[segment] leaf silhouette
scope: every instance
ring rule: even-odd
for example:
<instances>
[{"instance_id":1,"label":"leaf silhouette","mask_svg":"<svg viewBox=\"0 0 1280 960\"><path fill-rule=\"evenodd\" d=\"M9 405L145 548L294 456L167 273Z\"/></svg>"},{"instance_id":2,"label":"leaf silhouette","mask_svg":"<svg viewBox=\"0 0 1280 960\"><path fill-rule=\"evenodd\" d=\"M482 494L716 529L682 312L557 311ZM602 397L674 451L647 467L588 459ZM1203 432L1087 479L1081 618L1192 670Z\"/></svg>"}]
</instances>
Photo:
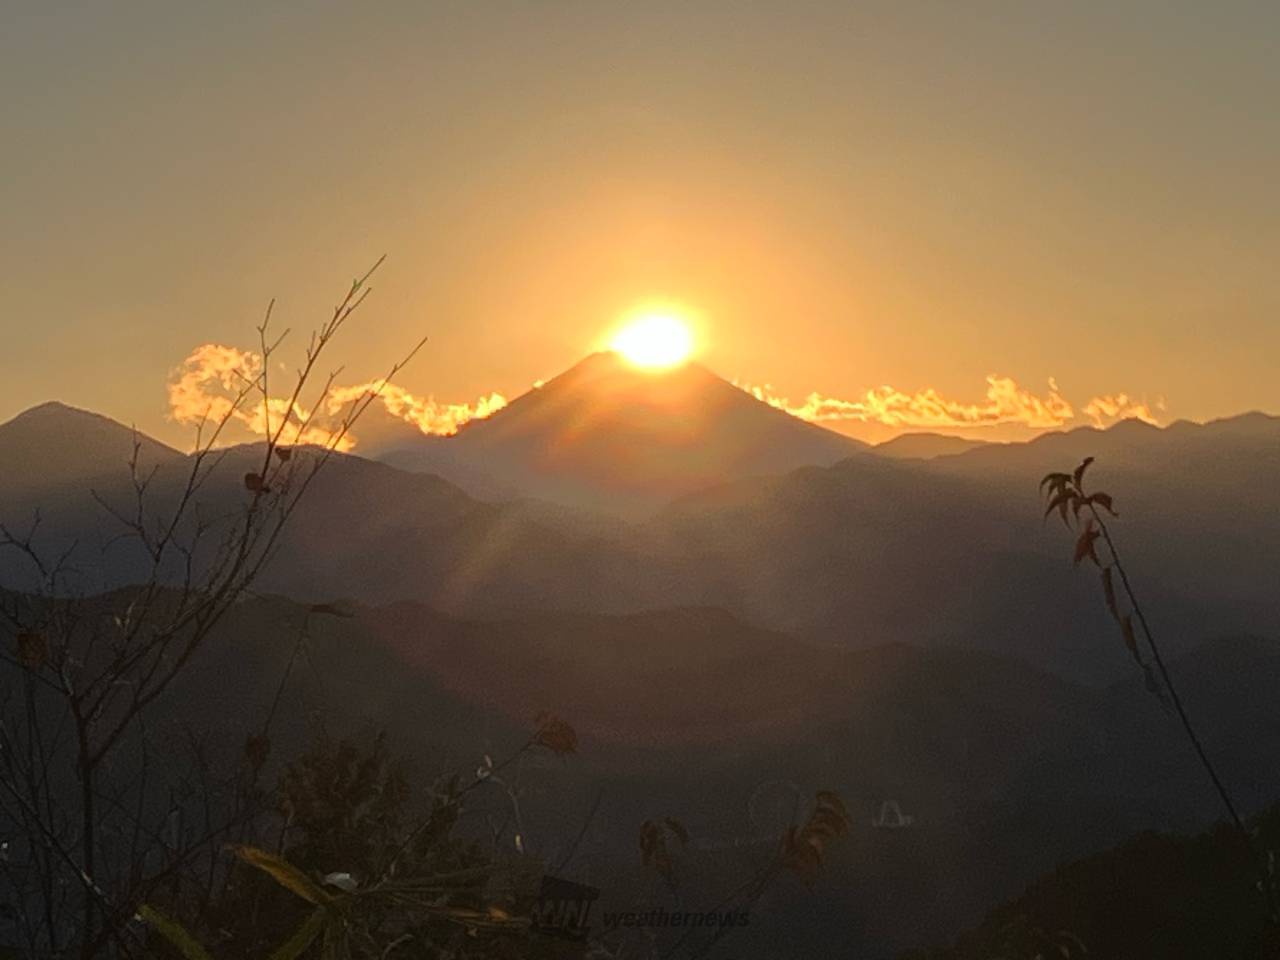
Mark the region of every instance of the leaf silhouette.
<instances>
[{"instance_id":1,"label":"leaf silhouette","mask_svg":"<svg viewBox=\"0 0 1280 960\"><path fill-rule=\"evenodd\" d=\"M179 923L149 905L143 904L137 911L138 915L153 929L174 947L187 960L212 960L211 956L199 942Z\"/></svg>"},{"instance_id":2,"label":"leaf silhouette","mask_svg":"<svg viewBox=\"0 0 1280 960\"><path fill-rule=\"evenodd\" d=\"M349 619L356 615L333 604L329 603L318 603L310 606L307 610L311 613Z\"/></svg>"},{"instance_id":3,"label":"leaf silhouette","mask_svg":"<svg viewBox=\"0 0 1280 960\"><path fill-rule=\"evenodd\" d=\"M1094 457L1090 456L1085 458L1075 470L1072 476L1074 484L1079 488L1084 475L1088 468L1094 461Z\"/></svg>"},{"instance_id":4,"label":"leaf silhouette","mask_svg":"<svg viewBox=\"0 0 1280 960\"><path fill-rule=\"evenodd\" d=\"M1130 615L1125 615L1120 622L1123 638L1127 648L1137 661L1141 664L1141 659L1137 644L1136 636Z\"/></svg>"},{"instance_id":5,"label":"leaf silhouette","mask_svg":"<svg viewBox=\"0 0 1280 960\"><path fill-rule=\"evenodd\" d=\"M292 456L292 449L289 447L278 447L274 450L275 454L282 462L286 462L290 460Z\"/></svg>"},{"instance_id":6,"label":"leaf silhouette","mask_svg":"<svg viewBox=\"0 0 1280 960\"><path fill-rule=\"evenodd\" d=\"M664 879L670 883L674 873L674 862L667 847L665 835L659 823L653 820L646 820L641 824L639 841L642 857L642 865L647 866L652 865Z\"/></svg>"},{"instance_id":7,"label":"leaf silhouette","mask_svg":"<svg viewBox=\"0 0 1280 960\"><path fill-rule=\"evenodd\" d=\"M559 756L576 752L577 744L577 735L573 728L566 722L555 715L547 714L540 714L536 721L539 725L533 739L534 744L547 747Z\"/></svg>"},{"instance_id":8,"label":"leaf silhouette","mask_svg":"<svg viewBox=\"0 0 1280 960\"><path fill-rule=\"evenodd\" d=\"M690 840L690 836L687 830L680 821L672 817L665 817L664 822L669 830L680 842L682 846L687 846Z\"/></svg>"},{"instance_id":9,"label":"leaf silhouette","mask_svg":"<svg viewBox=\"0 0 1280 960\"><path fill-rule=\"evenodd\" d=\"M233 845L231 849L237 857L271 876L276 882L305 900L317 905L326 905L332 903L333 897L325 891L300 870L282 858L255 847L244 845Z\"/></svg>"},{"instance_id":10,"label":"leaf silhouette","mask_svg":"<svg viewBox=\"0 0 1280 960\"><path fill-rule=\"evenodd\" d=\"M807 884L812 885L822 864L827 844L832 840L847 833L850 821L847 810L838 795L831 791L819 791L816 796L814 810L802 828L790 827L784 836L782 848L782 862L785 867L793 871Z\"/></svg>"},{"instance_id":11,"label":"leaf silhouette","mask_svg":"<svg viewBox=\"0 0 1280 960\"><path fill-rule=\"evenodd\" d=\"M1158 682L1154 673L1149 664L1143 663L1143 670L1146 689L1160 699L1163 704L1165 701L1165 697L1163 689Z\"/></svg>"},{"instance_id":12,"label":"leaf silhouette","mask_svg":"<svg viewBox=\"0 0 1280 960\"><path fill-rule=\"evenodd\" d=\"M244 754L252 769L256 772L260 770L267 760L270 748L270 740L264 735L250 734L246 739L244 746Z\"/></svg>"},{"instance_id":13,"label":"leaf silhouette","mask_svg":"<svg viewBox=\"0 0 1280 960\"><path fill-rule=\"evenodd\" d=\"M1107 607L1114 618L1119 622L1120 616L1114 586L1112 568L1108 566L1102 569L1102 580L1104 596Z\"/></svg>"},{"instance_id":14,"label":"leaf silhouette","mask_svg":"<svg viewBox=\"0 0 1280 960\"><path fill-rule=\"evenodd\" d=\"M1058 491L1071 478L1067 473L1052 472L1044 476L1040 483L1040 489L1043 493L1047 487Z\"/></svg>"},{"instance_id":15,"label":"leaf silhouette","mask_svg":"<svg viewBox=\"0 0 1280 960\"><path fill-rule=\"evenodd\" d=\"M309 916L287 940L270 955L269 960L295 960L308 949L323 929L327 914L324 909L320 908L313 912Z\"/></svg>"},{"instance_id":16,"label":"leaf silhouette","mask_svg":"<svg viewBox=\"0 0 1280 960\"><path fill-rule=\"evenodd\" d=\"M1113 508L1113 499L1109 494L1102 492L1092 494L1089 498L1089 502L1101 506L1109 512L1113 516L1118 516L1118 514Z\"/></svg>"},{"instance_id":17,"label":"leaf silhouette","mask_svg":"<svg viewBox=\"0 0 1280 960\"><path fill-rule=\"evenodd\" d=\"M1045 512L1045 518L1056 509L1060 512L1061 518L1065 524L1067 521L1067 511L1071 504L1074 494L1068 490L1064 490L1052 498L1049 502Z\"/></svg>"},{"instance_id":18,"label":"leaf silhouette","mask_svg":"<svg viewBox=\"0 0 1280 960\"><path fill-rule=\"evenodd\" d=\"M251 472L244 475L244 485L249 491L257 493L264 493L269 492L269 487L265 484L262 476L256 473Z\"/></svg>"},{"instance_id":19,"label":"leaf silhouette","mask_svg":"<svg viewBox=\"0 0 1280 960\"><path fill-rule=\"evenodd\" d=\"M47 642L42 634L35 632L24 632L17 635L17 658L21 666L30 670L38 670L47 662L48 652Z\"/></svg>"},{"instance_id":20,"label":"leaf silhouette","mask_svg":"<svg viewBox=\"0 0 1280 960\"><path fill-rule=\"evenodd\" d=\"M1092 519L1090 519L1077 541L1072 562L1077 565L1087 556L1095 563L1100 565L1094 545L1100 534L1094 526Z\"/></svg>"}]
</instances>

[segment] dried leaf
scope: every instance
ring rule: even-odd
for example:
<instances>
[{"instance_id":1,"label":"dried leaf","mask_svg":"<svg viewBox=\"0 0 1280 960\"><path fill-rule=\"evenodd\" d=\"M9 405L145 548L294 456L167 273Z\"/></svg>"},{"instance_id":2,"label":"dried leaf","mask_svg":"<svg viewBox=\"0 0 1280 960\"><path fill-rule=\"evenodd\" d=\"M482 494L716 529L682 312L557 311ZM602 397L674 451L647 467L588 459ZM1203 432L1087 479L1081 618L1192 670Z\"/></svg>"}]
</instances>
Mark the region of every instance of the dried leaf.
<instances>
[{"instance_id":1,"label":"dried leaf","mask_svg":"<svg viewBox=\"0 0 1280 960\"><path fill-rule=\"evenodd\" d=\"M292 449L289 447L276 447L274 453L283 462L287 462L291 459L292 453Z\"/></svg>"},{"instance_id":2,"label":"dried leaf","mask_svg":"<svg viewBox=\"0 0 1280 960\"><path fill-rule=\"evenodd\" d=\"M1044 517L1046 517L1056 509L1060 512L1061 518L1065 524L1067 521L1067 511L1073 501L1074 495L1071 491L1064 490L1051 499L1046 508Z\"/></svg>"},{"instance_id":3,"label":"dried leaf","mask_svg":"<svg viewBox=\"0 0 1280 960\"><path fill-rule=\"evenodd\" d=\"M1129 651L1138 662L1141 663L1141 657L1139 652L1131 615L1125 615L1120 621L1122 633L1125 644Z\"/></svg>"},{"instance_id":4,"label":"dried leaf","mask_svg":"<svg viewBox=\"0 0 1280 960\"><path fill-rule=\"evenodd\" d=\"M639 845L642 855L643 862L647 865L649 857L660 841L661 833L654 821L646 820L640 825Z\"/></svg>"},{"instance_id":5,"label":"dried leaf","mask_svg":"<svg viewBox=\"0 0 1280 960\"><path fill-rule=\"evenodd\" d=\"M295 960L309 948L323 928L328 913L322 908L311 913L286 942L274 951L270 956L269 960Z\"/></svg>"},{"instance_id":6,"label":"dried leaf","mask_svg":"<svg viewBox=\"0 0 1280 960\"><path fill-rule=\"evenodd\" d=\"M533 739L534 744L546 747L558 755L564 755L576 752L577 744L577 735L573 728L565 721L553 715L547 714L540 714L536 721L539 725Z\"/></svg>"},{"instance_id":7,"label":"dried leaf","mask_svg":"<svg viewBox=\"0 0 1280 960\"><path fill-rule=\"evenodd\" d=\"M17 635L17 658L21 666L30 670L37 670L44 666L48 657L48 647L46 639L42 634L35 632L22 632Z\"/></svg>"},{"instance_id":8,"label":"dried leaf","mask_svg":"<svg viewBox=\"0 0 1280 960\"><path fill-rule=\"evenodd\" d=\"M212 960L211 956L201 944L179 923L149 905L144 904L137 911L139 917L175 948L187 960Z\"/></svg>"},{"instance_id":9,"label":"dried leaf","mask_svg":"<svg viewBox=\"0 0 1280 960\"><path fill-rule=\"evenodd\" d=\"M1094 458L1091 456L1085 458L1075 470L1072 476L1073 481L1078 489L1080 488L1083 477L1089 466L1094 462Z\"/></svg>"},{"instance_id":10,"label":"dried leaf","mask_svg":"<svg viewBox=\"0 0 1280 960\"><path fill-rule=\"evenodd\" d=\"M244 845L232 845L230 848L237 857L271 876L276 882L305 900L317 905L325 905L331 903L333 898L303 872L282 858L255 847Z\"/></svg>"},{"instance_id":11,"label":"dried leaf","mask_svg":"<svg viewBox=\"0 0 1280 960\"><path fill-rule=\"evenodd\" d=\"M847 810L838 795L831 791L820 791L816 796L814 809L806 823L800 828L790 827L783 839L782 856L783 865L795 872L807 884L813 883L822 864L828 842L847 833L850 822Z\"/></svg>"},{"instance_id":12,"label":"dried leaf","mask_svg":"<svg viewBox=\"0 0 1280 960\"><path fill-rule=\"evenodd\" d=\"M1155 695L1164 703L1164 692L1149 664L1143 663L1143 670L1146 689L1151 693Z\"/></svg>"},{"instance_id":13,"label":"dried leaf","mask_svg":"<svg viewBox=\"0 0 1280 960\"><path fill-rule=\"evenodd\" d=\"M1055 489L1060 489L1070 478L1067 473L1047 473L1040 483L1040 488L1042 492L1048 487Z\"/></svg>"},{"instance_id":14,"label":"dried leaf","mask_svg":"<svg viewBox=\"0 0 1280 960\"><path fill-rule=\"evenodd\" d=\"M250 734L246 739L244 746L244 754L254 772L260 771L269 756L270 742L265 735Z\"/></svg>"},{"instance_id":15,"label":"dried leaf","mask_svg":"<svg viewBox=\"0 0 1280 960\"><path fill-rule=\"evenodd\" d=\"M265 484L261 475L251 472L244 475L244 485L249 491L257 493L264 493L269 492L269 487Z\"/></svg>"},{"instance_id":16,"label":"dried leaf","mask_svg":"<svg viewBox=\"0 0 1280 960\"><path fill-rule=\"evenodd\" d=\"M653 820L646 820L641 824L639 841L642 857L642 866L653 866L662 877L670 882L674 874L674 862L667 848L665 835L659 823Z\"/></svg>"},{"instance_id":17,"label":"dried leaf","mask_svg":"<svg viewBox=\"0 0 1280 960\"><path fill-rule=\"evenodd\" d=\"M1114 586L1112 568L1108 566L1103 568L1101 576L1105 601L1108 609L1114 618L1119 622L1120 616Z\"/></svg>"},{"instance_id":18,"label":"dried leaf","mask_svg":"<svg viewBox=\"0 0 1280 960\"><path fill-rule=\"evenodd\" d=\"M682 846L687 846L690 840L690 836L687 830L680 821L672 817L665 817L664 822L669 830L680 842Z\"/></svg>"},{"instance_id":19,"label":"dried leaf","mask_svg":"<svg viewBox=\"0 0 1280 960\"><path fill-rule=\"evenodd\" d=\"M1168 689L1165 685L1158 683L1149 664L1144 664L1144 670L1148 675L1147 687L1157 698L1161 705L1168 714L1172 715L1174 712L1174 706L1170 698Z\"/></svg>"},{"instance_id":20,"label":"dried leaf","mask_svg":"<svg viewBox=\"0 0 1280 960\"><path fill-rule=\"evenodd\" d=\"M1109 512L1113 516L1118 516L1118 514L1113 508L1113 500L1111 496L1103 492L1093 493L1088 499L1092 503L1101 506Z\"/></svg>"},{"instance_id":21,"label":"dried leaf","mask_svg":"<svg viewBox=\"0 0 1280 960\"><path fill-rule=\"evenodd\" d=\"M1099 536L1099 532L1095 528L1091 518L1087 523L1076 543L1073 559L1073 563L1077 565L1087 556L1096 564L1100 564L1094 545Z\"/></svg>"},{"instance_id":22,"label":"dried leaf","mask_svg":"<svg viewBox=\"0 0 1280 960\"><path fill-rule=\"evenodd\" d=\"M355 614L345 610L331 603L318 603L309 606L309 613L315 614L326 615L345 619L353 618Z\"/></svg>"}]
</instances>

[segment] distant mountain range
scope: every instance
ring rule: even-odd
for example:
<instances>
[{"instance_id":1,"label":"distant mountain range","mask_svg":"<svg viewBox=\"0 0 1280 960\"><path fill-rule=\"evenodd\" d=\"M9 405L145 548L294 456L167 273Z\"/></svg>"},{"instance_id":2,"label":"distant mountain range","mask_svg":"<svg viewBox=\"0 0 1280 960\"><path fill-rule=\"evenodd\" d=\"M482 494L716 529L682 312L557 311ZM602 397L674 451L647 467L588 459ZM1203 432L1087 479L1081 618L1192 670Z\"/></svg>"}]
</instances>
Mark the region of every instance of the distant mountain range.
<instances>
[{"instance_id":1,"label":"distant mountain range","mask_svg":"<svg viewBox=\"0 0 1280 960\"><path fill-rule=\"evenodd\" d=\"M528 829L554 853L568 845L564 812L606 798L583 840L580 868L609 878L614 896L636 888L635 825L649 816L680 815L720 875L771 839L779 803L834 786L855 812L855 831L829 864L821 895L783 890L736 948L750 958L814 957L835 941L866 957L945 938L1051 865L1155 824L1192 827L1217 815L1215 800L1162 707L1147 694L1102 606L1096 572L1071 567L1071 535L1041 515L1039 476L1096 457L1089 479L1116 497L1115 533L1207 746L1242 804L1254 810L1280 793L1273 757L1280 746L1274 703L1280 692L1280 419L1255 413L1212 423L1077 429L1022 444L969 445L939 436L869 448L770 408L697 366L653 380L595 356L489 419L376 460L337 454L307 494L258 592L231 613L221 637L168 700L174 724L217 722L237 745L273 697L311 600L340 603L352 618L317 618L287 693L273 758L304 743L313 710L350 726L389 726L407 754L463 768L526 737L530 714L546 708L572 719L583 737L580 758L528 774ZM50 556L67 552L85 594L128 586L147 574L147 558L123 540L107 506L127 514L137 501L127 465L136 456L152 508L161 513L179 497L191 458L94 413L46 403L0 426L0 522L25 532ZM206 516L235 514L263 451L253 444L226 449L198 493ZM0 549L0 589L27 589L31 573L17 551ZM917 819L911 831L871 828L882 802L893 799ZM450 450L452 478L394 465L426 466Z\"/></svg>"},{"instance_id":2,"label":"distant mountain range","mask_svg":"<svg viewBox=\"0 0 1280 960\"><path fill-rule=\"evenodd\" d=\"M1018 444L989 444L929 458L888 456L779 412L695 366L654 381L606 356L594 356L488 420L474 423L452 438L423 441L475 452L475 460L553 497L490 501L454 481L352 456L336 456L307 495L263 587L301 598L423 602L442 612L465 617L514 618L549 611L621 614L674 606L721 608L762 629L787 631L820 643L858 649L890 641L967 646L1014 654L1067 676L1101 682L1126 674L1130 661L1102 610L1095 577L1070 567L1070 534L1042 520L1036 484L1046 470L1070 468L1087 454L1099 458L1090 478L1114 495L1121 515L1115 528L1155 623L1175 651L1224 633L1280 633L1280 594L1273 588L1280 550L1280 421L1257 413L1202 425L1180 422L1163 429L1128 420L1106 430L1083 428ZM176 497L188 463L186 456L97 415L47 403L0 426L0 521L23 530L41 510L40 542L52 552L74 544L87 590L129 583L145 571L145 558L117 540L118 526L101 503L128 510L135 496L125 467L137 441L156 506ZM242 479L260 453L251 445L228 450L200 493L210 510L229 511L245 500ZM20 558L0 550L0 582L22 587ZM649 514L630 521L607 510L614 485L621 484L624 514ZM599 391L612 398L592 417L589 399ZM662 505L657 490L677 494Z\"/></svg>"},{"instance_id":3,"label":"distant mountain range","mask_svg":"<svg viewBox=\"0 0 1280 960\"><path fill-rule=\"evenodd\" d=\"M905 433L874 446L874 453L881 456L905 459L930 459L938 457L957 454L986 445L987 441L925 432Z\"/></svg>"}]
</instances>

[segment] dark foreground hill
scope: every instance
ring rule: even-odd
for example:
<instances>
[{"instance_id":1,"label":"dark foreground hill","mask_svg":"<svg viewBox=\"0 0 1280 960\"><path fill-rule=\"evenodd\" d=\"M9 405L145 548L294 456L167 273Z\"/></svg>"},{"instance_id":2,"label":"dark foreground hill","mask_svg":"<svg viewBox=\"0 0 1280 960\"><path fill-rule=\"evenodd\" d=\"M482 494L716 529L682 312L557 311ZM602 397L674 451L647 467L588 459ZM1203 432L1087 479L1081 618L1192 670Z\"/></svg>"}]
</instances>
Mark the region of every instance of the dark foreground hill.
<instances>
[{"instance_id":1,"label":"dark foreground hill","mask_svg":"<svg viewBox=\"0 0 1280 960\"><path fill-rule=\"evenodd\" d=\"M977 928L962 935L949 947L906 954L902 960L987 960L992 957L1114 957L1129 960L1268 960L1280 954L1280 932L1266 921L1264 902L1258 892L1252 864L1235 829L1222 825L1195 836L1145 831L1110 850L1064 864L1032 883L1022 895L992 911ZM1280 850L1280 806L1272 806L1251 824L1261 850Z\"/></svg>"},{"instance_id":2,"label":"dark foreground hill","mask_svg":"<svg viewBox=\"0 0 1280 960\"><path fill-rule=\"evenodd\" d=\"M691 830L683 900L714 903L748 864L767 857L789 820L818 789L837 789L855 819L851 834L835 848L814 893L793 880L781 883L758 905L750 937L730 940L725 955L778 960L819 955L865 957L947 940L1054 864L1108 846L1143 828L1194 828L1217 815L1214 795L1157 701L1125 684L1100 693L1059 680L1009 658L964 650L924 650L899 644L848 652L753 629L716 610L683 609L620 617L552 614L498 622L460 620L414 605L349 610L355 617L307 616L306 608L279 599L245 603L168 702L170 721L152 726L158 742L180 743L194 733L215 738L233 758L247 734L258 729L283 675L290 670L272 730L272 765L287 761L321 725L333 735L388 729L394 749L426 780L447 769L470 771L488 754L500 759L525 739L534 712L548 709L573 722L581 741L572 760L536 763L515 773L529 848L554 863L573 848L575 875L602 886L609 909L668 896L639 862L635 845L639 823L654 816L676 816ZM1280 720L1263 708L1241 716L1239 690L1266 704L1280 696L1275 643L1241 639L1173 665L1225 777L1251 811L1280 794L1280 772L1268 761L1280 751ZM1248 739L1237 738L1244 719L1252 724ZM497 817L505 801L490 797Z\"/></svg>"}]
</instances>

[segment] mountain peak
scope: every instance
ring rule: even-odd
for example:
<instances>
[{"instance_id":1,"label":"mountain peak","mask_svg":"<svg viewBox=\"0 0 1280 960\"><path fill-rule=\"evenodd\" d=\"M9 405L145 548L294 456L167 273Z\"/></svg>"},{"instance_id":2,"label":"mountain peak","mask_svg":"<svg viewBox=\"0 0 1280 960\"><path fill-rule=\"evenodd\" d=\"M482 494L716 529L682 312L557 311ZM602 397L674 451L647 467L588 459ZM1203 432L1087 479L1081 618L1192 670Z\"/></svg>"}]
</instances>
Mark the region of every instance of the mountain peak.
<instances>
[{"instance_id":1,"label":"mountain peak","mask_svg":"<svg viewBox=\"0 0 1280 960\"><path fill-rule=\"evenodd\" d=\"M24 421L36 419L49 419L61 417L78 417L93 418L114 423L110 418L70 405L58 400L49 400L31 407L21 412L5 424L0 424L2 426L18 421Z\"/></svg>"},{"instance_id":2,"label":"mountain peak","mask_svg":"<svg viewBox=\"0 0 1280 960\"><path fill-rule=\"evenodd\" d=\"M420 442L385 458L403 468L437 472L479 496L490 498L534 497L598 511L641 517L677 497L748 476L784 473L802 466L829 465L869 449L863 443L799 419L760 401L694 361L659 370L638 369L614 352L592 353L557 376L522 395L487 419L472 421L445 442Z\"/></svg>"},{"instance_id":3,"label":"mountain peak","mask_svg":"<svg viewBox=\"0 0 1280 960\"><path fill-rule=\"evenodd\" d=\"M179 452L108 417L56 401L49 401L27 409L0 426L0 461L10 467L11 479L32 485L82 481L114 472L125 473L137 442L140 462L151 464L183 456Z\"/></svg>"}]
</instances>

